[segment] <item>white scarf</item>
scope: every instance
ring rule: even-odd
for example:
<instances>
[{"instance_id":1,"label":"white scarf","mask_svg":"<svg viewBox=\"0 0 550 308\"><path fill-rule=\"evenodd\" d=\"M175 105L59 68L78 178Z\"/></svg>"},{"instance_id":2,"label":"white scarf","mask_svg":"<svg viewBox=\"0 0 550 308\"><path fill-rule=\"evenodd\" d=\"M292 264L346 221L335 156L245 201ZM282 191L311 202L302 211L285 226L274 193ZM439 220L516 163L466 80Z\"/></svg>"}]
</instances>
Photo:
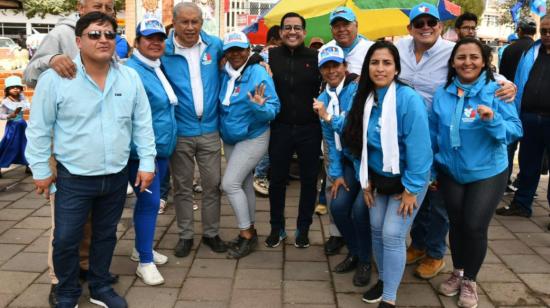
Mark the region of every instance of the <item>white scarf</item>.
<instances>
[{"instance_id":1,"label":"white scarf","mask_svg":"<svg viewBox=\"0 0 550 308\"><path fill-rule=\"evenodd\" d=\"M399 160L399 151L397 127L396 100L396 86L394 81L388 89L383 101L380 122L381 129L380 133L383 158L383 171L398 174L400 173ZM363 143L360 168L360 182L363 189L367 188L368 184L368 165L367 134L369 121L374 101L374 93L370 93L364 105L363 125Z\"/></svg>"},{"instance_id":2,"label":"white scarf","mask_svg":"<svg viewBox=\"0 0 550 308\"><path fill-rule=\"evenodd\" d=\"M166 78L160 67L161 67L161 61L158 59L154 61L151 60L142 55L136 47L133 51L133 55L135 55L138 60L154 69L157 77L160 81L169 99L171 105L178 105L178 99L170 84Z\"/></svg>"},{"instance_id":3,"label":"white scarf","mask_svg":"<svg viewBox=\"0 0 550 308\"><path fill-rule=\"evenodd\" d=\"M231 66L229 62L226 62L225 67L225 69L230 78L227 82L227 87L223 102L222 103L223 105L228 106L230 105L230 98L234 90L235 85L235 81L240 77L242 72L247 64L248 60L240 67L240 68L236 70Z\"/></svg>"},{"instance_id":4,"label":"white scarf","mask_svg":"<svg viewBox=\"0 0 550 308\"><path fill-rule=\"evenodd\" d=\"M330 87L327 83L326 87L326 91L330 98L330 100L327 109L328 114L333 115L339 116L340 114L340 110L339 101L338 97L343 87L345 81L345 77L333 92L331 89L330 91ZM334 132L334 136L335 140L336 148L338 151L342 151L342 149L340 137L336 132Z\"/></svg>"}]
</instances>

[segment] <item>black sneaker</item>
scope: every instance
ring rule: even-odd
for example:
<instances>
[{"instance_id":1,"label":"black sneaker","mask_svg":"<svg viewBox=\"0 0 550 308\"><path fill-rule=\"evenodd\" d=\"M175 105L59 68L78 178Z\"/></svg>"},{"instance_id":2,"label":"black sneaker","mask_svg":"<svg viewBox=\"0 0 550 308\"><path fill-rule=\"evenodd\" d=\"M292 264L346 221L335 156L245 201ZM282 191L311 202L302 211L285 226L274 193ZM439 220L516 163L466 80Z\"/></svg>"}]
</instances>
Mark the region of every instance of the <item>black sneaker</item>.
<instances>
[{"instance_id":1,"label":"black sneaker","mask_svg":"<svg viewBox=\"0 0 550 308\"><path fill-rule=\"evenodd\" d=\"M324 251L327 256L334 255L338 254L343 246L345 246L345 242L343 238L344 237L330 236L324 246Z\"/></svg>"},{"instance_id":2,"label":"black sneaker","mask_svg":"<svg viewBox=\"0 0 550 308\"><path fill-rule=\"evenodd\" d=\"M379 280L378 279L377 283L363 294L362 300L367 303L376 303L381 301L382 300L383 290L383 281Z\"/></svg>"},{"instance_id":3,"label":"black sneaker","mask_svg":"<svg viewBox=\"0 0 550 308\"><path fill-rule=\"evenodd\" d=\"M508 186L507 184L504 195L509 195L514 194L517 190L517 189L513 184L509 184Z\"/></svg>"},{"instance_id":4,"label":"black sneaker","mask_svg":"<svg viewBox=\"0 0 550 308\"><path fill-rule=\"evenodd\" d=\"M396 306L387 302L383 301L378 305L378 308L395 308Z\"/></svg>"},{"instance_id":5,"label":"black sneaker","mask_svg":"<svg viewBox=\"0 0 550 308\"><path fill-rule=\"evenodd\" d=\"M506 206L496 209L496 213L497 215L506 216L517 216L529 218L532 215L514 203L512 203L508 206Z\"/></svg>"},{"instance_id":6,"label":"black sneaker","mask_svg":"<svg viewBox=\"0 0 550 308\"><path fill-rule=\"evenodd\" d=\"M190 252L193 245L194 240L192 239L179 239L179 240L174 250L174 255L179 258L185 257L189 255Z\"/></svg>"},{"instance_id":7,"label":"black sneaker","mask_svg":"<svg viewBox=\"0 0 550 308\"><path fill-rule=\"evenodd\" d=\"M128 306L126 300L122 297L117 294L113 289L103 292L99 293L95 293L91 292L90 297L90 302L93 304L109 308L127 308Z\"/></svg>"},{"instance_id":8,"label":"black sneaker","mask_svg":"<svg viewBox=\"0 0 550 308\"><path fill-rule=\"evenodd\" d=\"M218 253L222 253L227 251L227 246L225 242L218 236L220 235L217 235L213 237L207 237L203 236L202 239L202 243L203 243L209 247L214 252Z\"/></svg>"},{"instance_id":9,"label":"black sneaker","mask_svg":"<svg viewBox=\"0 0 550 308\"><path fill-rule=\"evenodd\" d=\"M250 254L257 245L257 241L258 239L257 235L254 235L251 239L247 239L239 235L239 239L237 244L233 246L231 246L228 250L227 258L232 259L238 259L246 256Z\"/></svg>"},{"instance_id":10,"label":"black sneaker","mask_svg":"<svg viewBox=\"0 0 550 308\"><path fill-rule=\"evenodd\" d=\"M371 265L367 263L365 263L359 262L355 273L353 277L353 282L354 286L361 287L366 286L369 284L371 276Z\"/></svg>"},{"instance_id":11,"label":"black sneaker","mask_svg":"<svg viewBox=\"0 0 550 308\"><path fill-rule=\"evenodd\" d=\"M357 268L358 261L358 257L350 254L348 254L345 259L334 267L333 272L338 273L345 273L350 272L355 269Z\"/></svg>"},{"instance_id":12,"label":"black sneaker","mask_svg":"<svg viewBox=\"0 0 550 308\"><path fill-rule=\"evenodd\" d=\"M281 241L283 241L287 236L287 235L285 231L286 230L272 229L270 235L266 238L265 242L265 246L267 247L274 248L280 245Z\"/></svg>"},{"instance_id":13,"label":"black sneaker","mask_svg":"<svg viewBox=\"0 0 550 308\"><path fill-rule=\"evenodd\" d=\"M294 244L296 248L306 248L310 246L310 244L308 236L308 230L301 230L303 231L297 230L296 232L295 243L296 244Z\"/></svg>"},{"instance_id":14,"label":"black sneaker","mask_svg":"<svg viewBox=\"0 0 550 308\"><path fill-rule=\"evenodd\" d=\"M56 307L58 303L57 301L56 292L57 284L51 284L51 287L48 299L50 307L54 308Z\"/></svg>"}]
</instances>

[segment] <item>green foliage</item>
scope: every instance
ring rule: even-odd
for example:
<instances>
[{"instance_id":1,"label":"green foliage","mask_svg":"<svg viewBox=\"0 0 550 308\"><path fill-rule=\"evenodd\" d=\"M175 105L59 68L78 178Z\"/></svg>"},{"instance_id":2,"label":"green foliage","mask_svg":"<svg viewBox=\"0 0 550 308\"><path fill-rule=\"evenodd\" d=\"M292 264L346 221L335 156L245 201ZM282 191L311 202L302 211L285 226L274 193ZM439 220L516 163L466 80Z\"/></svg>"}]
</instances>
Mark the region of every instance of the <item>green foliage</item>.
<instances>
[{"instance_id":1,"label":"green foliage","mask_svg":"<svg viewBox=\"0 0 550 308\"><path fill-rule=\"evenodd\" d=\"M47 14L58 15L67 15L71 13L76 11L78 0L21 0L23 5L23 9L27 17L30 18L35 16L39 16L43 17ZM115 0L115 7L117 11L123 9L125 4L124 0Z\"/></svg>"},{"instance_id":2,"label":"green foliage","mask_svg":"<svg viewBox=\"0 0 550 308\"><path fill-rule=\"evenodd\" d=\"M451 0L451 2L452 2L460 6L461 6L461 13L470 12L481 18L485 9L484 4L485 1L477 0ZM450 21L445 22L445 30L454 27L454 20L450 20Z\"/></svg>"},{"instance_id":3,"label":"green foliage","mask_svg":"<svg viewBox=\"0 0 550 308\"><path fill-rule=\"evenodd\" d=\"M510 9L519 1L517 0L503 0L500 6L500 10L501 16L499 20L500 23L504 25L513 25L512 16L511 18ZM524 0L524 2L523 6L521 10L520 16L528 16L531 14L530 11L530 5L529 7L530 1L528 0ZM546 0L547 5L547 9L550 9L550 0Z\"/></svg>"}]
</instances>

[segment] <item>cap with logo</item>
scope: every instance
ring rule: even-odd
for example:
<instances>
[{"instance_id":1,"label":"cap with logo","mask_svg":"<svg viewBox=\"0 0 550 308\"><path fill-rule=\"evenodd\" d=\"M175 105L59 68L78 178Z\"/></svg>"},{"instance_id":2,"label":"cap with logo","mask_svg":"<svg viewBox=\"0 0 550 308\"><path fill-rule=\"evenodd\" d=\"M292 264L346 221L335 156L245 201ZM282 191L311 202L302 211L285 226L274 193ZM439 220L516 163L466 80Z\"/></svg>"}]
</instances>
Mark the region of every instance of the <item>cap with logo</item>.
<instances>
[{"instance_id":1,"label":"cap with logo","mask_svg":"<svg viewBox=\"0 0 550 308\"><path fill-rule=\"evenodd\" d=\"M338 46L330 45L332 46L325 45L319 49L318 56L318 66L320 67L326 63L330 61L333 61L339 63L343 63L345 59L343 50Z\"/></svg>"},{"instance_id":2,"label":"cap with logo","mask_svg":"<svg viewBox=\"0 0 550 308\"><path fill-rule=\"evenodd\" d=\"M422 15L428 15L440 20L440 18L438 10L434 5L427 3L423 2L411 8L409 15L409 20L412 21L418 17Z\"/></svg>"},{"instance_id":3,"label":"cap with logo","mask_svg":"<svg viewBox=\"0 0 550 308\"><path fill-rule=\"evenodd\" d=\"M233 47L246 48L248 48L250 45L249 41L247 37L243 32L238 31L236 32L232 32L228 33L224 36L223 43L223 51L225 51Z\"/></svg>"},{"instance_id":4,"label":"cap with logo","mask_svg":"<svg viewBox=\"0 0 550 308\"><path fill-rule=\"evenodd\" d=\"M355 14L350 8L346 7L338 7L333 11L331 12L329 18L331 26L335 21L339 20L337 19L342 19L346 21L351 22L356 21L356 17Z\"/></svg>"},{"instance_id":5,"label":"cap with logo","mask_svg":"<svg viewBox=\"0 0 550 308\"><path fill-rule=\"evenodd\" d=\"M162 22L155 18L150 18L142 20L137 26L136 29L136 37L138 37L145 36L145 37L160 33L166 37L166 34L165 29L162 23Z\"/></svg>"}]
</instances>

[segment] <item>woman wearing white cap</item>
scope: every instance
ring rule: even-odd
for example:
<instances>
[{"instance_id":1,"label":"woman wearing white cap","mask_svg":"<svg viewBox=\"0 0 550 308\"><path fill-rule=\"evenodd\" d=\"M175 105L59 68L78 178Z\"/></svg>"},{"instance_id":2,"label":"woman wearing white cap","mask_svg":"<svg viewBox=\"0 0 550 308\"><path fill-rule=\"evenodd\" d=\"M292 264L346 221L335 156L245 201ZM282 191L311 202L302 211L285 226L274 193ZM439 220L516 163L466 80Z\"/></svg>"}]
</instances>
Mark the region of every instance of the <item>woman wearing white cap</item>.
<instances>
[{"instance_id":1,"label":"woman wearing white cap","mask_svg":"<svg viewBox=\"0 0 550 308\"><path fill-rule=\"evenodd\" d=\"M280 108L280 104L271 78L263 67L258 64L264 59L256 54L251 55L249 42L245 34L241 32L233 32L225 35L223 49L227 62L224 67L219 99L220 103L220 133L223 141L227 165L222 182L222 189L226 194L235 212L240 231L238 236L232 243L229 248L227 257L237 259L248 255L257 244L257 233L254 227L255 217L255 194L253 186L253 170L263 156L267 152L270 134L269 123L274 119Z\"/></svg>"},{"instance_id":2,"label":"woman wearing white cap","mask_svg":"<svg viewBox=\"0 0 550 308\"><path fill-rule=\"evenodd\" d=\"M372 250L368 210L364 205L361 188L354 169L353 160L345 156L345 146L342 142L341 136L348 113L352 107L353 99L357 90L356 74L346 75L347 66L342 48L332 45L325 45L319 50L318 63L323 80L327 84L324 90L314 102L313 107L322 121L323 139L328 149L328 162L327 174L333 182L330 195L330 208L331 214L348 247L348 254L344 260L334 267L333 271L337 273L345 273L355 270L353 281L354 286L365 286L369 283L371 274L371 260Z\"/></svg>"},{"instance_id":3,"label":"woman wearing white cap","mask_svg":"<svg viewBox=\"0 0 550 308\"><path fill-rule=\"evenodd\" d=\"M146 191L140 192L138 188L134 187L137 200L134 210L135 246L131 259L139 262L136 273L147 285L157 285L165 282L156 265L167 263L168 258L153 250L153 242L156 222L160 204L160 184L168 171L168 162L176 144L176 128L174 107L178 101L174 92L163 72L159 58L164 54L166 34L162 23L155 19L145 19L138 24L136 31L135 49L126 64L137 71L144 85L150 104L156 143L156 175L153 182ZM139 165L135 148L132 148L129 164L130 172L130 183L134 183Z\"/></svg>"},{"instance_id":4,"label":"woman wearing white cap","mask_svg":"<svg viewBox=\"0 0 550 308\"><path fill-rule=\"evenodd\" d=\"M23 85L20 77L16 76L9 76L5 81L4 99L1 101L0 112L0 119L7 120L4 136L0 144L0 168L6 168L13 164L29 165L28 164L24 154L26 145L25 129L28 126L23 118L23 111L27 110L31 107L23 94Z\"/></svg>"}]
</instances>

